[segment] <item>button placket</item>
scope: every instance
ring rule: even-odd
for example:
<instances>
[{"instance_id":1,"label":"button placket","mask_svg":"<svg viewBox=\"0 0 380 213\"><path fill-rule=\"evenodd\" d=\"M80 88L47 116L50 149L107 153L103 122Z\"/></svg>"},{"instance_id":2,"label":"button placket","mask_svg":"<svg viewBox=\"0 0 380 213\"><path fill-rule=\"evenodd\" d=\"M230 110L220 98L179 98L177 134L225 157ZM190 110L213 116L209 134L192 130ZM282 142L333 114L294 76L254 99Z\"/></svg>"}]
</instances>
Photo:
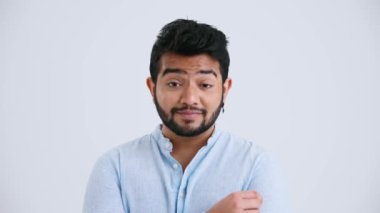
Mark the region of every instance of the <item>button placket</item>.
<instances>
[{"instance_id":1,"label":"button placket","mask_svg":"<svg viewBox=\"0 0 380 213\"><path fill-rule=\"evenodd\" d=\"M185 193L183 189L181 192L180 190L179 197L182 199L184 199L185 195Z\"/></svg>"},{"instance_id":2,"label":"button placket","mask_svg":"<svg viewBox=\"0 0 380 213\"><path fill-rule=\"evenodd\" d=\"M179 168L177 167L179 167L177 163L174 163L172 166L174 170L175 168L175 170Z\"/></svg>"},{"instance_id":3,"label":"button placket","mask_svg":"<svg viewBox=\"0 0 380 213\"><path fill-rule=\"evenodd\" d=\"M165 149L170 150L172 145L171 144L170 142L165 142L164 147L165 145Z\"/></svg>"}]
</instances>

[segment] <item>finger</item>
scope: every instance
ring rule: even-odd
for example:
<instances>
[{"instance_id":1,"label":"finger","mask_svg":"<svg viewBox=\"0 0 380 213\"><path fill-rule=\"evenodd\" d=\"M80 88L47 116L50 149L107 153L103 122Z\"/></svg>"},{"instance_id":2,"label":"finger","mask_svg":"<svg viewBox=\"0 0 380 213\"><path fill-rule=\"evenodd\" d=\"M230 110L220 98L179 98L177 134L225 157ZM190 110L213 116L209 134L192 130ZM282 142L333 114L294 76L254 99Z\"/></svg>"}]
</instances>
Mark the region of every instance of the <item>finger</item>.
<instances>
[{"instance_id":1,"label":"finger","mask_svg":"<svg viewBox=\"0 0 380 213\"><path fill-rule=\"evenodd\" d=\"M257 197L253 199L256 199L260 201L260 203L263 203L263 196L262 196L258 193L257 192Z\"/></svg>"},{"instance_id":2,"label":"finger","mask_svg":"<svg viewBox=\"0 0 380 213\"><path fill-rule=\"evenodd\" d=\"M244 199L240 201L240 207L245 210L255 210L260 208L261 204L261 200L257 199Z\"/></svg>"},{"instance_id":3,"label":"finger","mask_svg":"<svg viewBox=\"0 0 380 213\"><path fill-rule=\"evenodd\" d=\"M257 199L260 200L261 205L263 203L263 199L261 195L258 193L256 194L258 195Z\"/></svg>"},{"instance_id":4,"label":"finger","mask_svg":"<svg viewBox=\"0 0 380 213\"><path fill-rule=\"evenodd\" d=\"M257 198L259 195L260 197L259 193L253 190L248 190L250 191L241 191L240 194L242 198L248 199L253 198Z\"/></svg>"},{"instance_id":5,"label":"finger","mask_svg":"<svg viewBox=\"0 0 380 213\"><path fill-rule=\"evenodd\" d=\"M258 210L244 210L244 213L260 213L260 210L256 209Z\"/></svg>"},{"instance_id":6,"label":"finger","mask_svg":"<svg viewBox=\"0 0 380 213\"><path fill-rule=\"evenodd\" d=\"M244 191L240 192L243 194L241 195L243 199L259 199L261 204L262 202L263 204L263 199L261 195L259 195L261 194L253 190L249 190L251 191Z\"/></svg>"}]
</instances>

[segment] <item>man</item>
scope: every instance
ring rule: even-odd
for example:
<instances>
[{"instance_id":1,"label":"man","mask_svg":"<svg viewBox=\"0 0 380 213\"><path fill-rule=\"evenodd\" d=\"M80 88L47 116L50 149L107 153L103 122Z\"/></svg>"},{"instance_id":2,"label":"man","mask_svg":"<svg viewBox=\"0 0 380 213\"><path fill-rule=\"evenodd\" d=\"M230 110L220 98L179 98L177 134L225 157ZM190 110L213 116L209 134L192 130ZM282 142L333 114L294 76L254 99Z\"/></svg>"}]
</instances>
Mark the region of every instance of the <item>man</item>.
<instances>
[{"instance_id":1,"label":"man","mask_svg":"<svg viewBox=\"0 0 380 213\"><path fill-rule=\"evenodd\" d=\"M272 160L261 149L251 142L222 131L215 126L215 122L223 107L232 82L228 77L229 59L226 37L222 32L211 26L190 20L177 20L166 25L161 31L153 47L150 62L150 76L146 81L162 123L152 133L115 148L101 157L96 164L89 181L86 193L83 212L89 213L160 212L167 213L182 212L195 213L200 212L221 213L225 212L280 213L287 212L286 197L278 170Z\"/></svg>"}]
</instances>

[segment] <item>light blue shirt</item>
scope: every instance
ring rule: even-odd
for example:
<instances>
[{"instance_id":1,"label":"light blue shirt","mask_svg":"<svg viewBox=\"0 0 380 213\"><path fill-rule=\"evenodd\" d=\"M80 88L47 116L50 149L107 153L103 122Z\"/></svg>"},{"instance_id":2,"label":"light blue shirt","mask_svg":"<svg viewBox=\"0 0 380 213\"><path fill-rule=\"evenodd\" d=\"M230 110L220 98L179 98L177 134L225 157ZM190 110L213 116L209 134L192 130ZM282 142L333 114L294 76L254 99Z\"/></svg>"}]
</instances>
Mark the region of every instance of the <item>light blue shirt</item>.
<instances>
[{"instance_id":1,"label":"light blue shirt","mask_svg":"<svg viewBox=\"0 0 380 213\"><path fill-rule=\"evenodd\" d=\"M288 199L283 182L283 178L276 164L270 156L252 142L222 131L217 128L204 146L198 152L183 172L179 163L171 156L172 144L168 139L164 137L159 125L154 132L117 147L103 155L97 162L90 177L86 192L83 211L85 213L198 213L206 211L219 201L231 193L244 190L256 190L263 196L263 204L260 213L288 213Z\"/></svg>"}]
</instances>

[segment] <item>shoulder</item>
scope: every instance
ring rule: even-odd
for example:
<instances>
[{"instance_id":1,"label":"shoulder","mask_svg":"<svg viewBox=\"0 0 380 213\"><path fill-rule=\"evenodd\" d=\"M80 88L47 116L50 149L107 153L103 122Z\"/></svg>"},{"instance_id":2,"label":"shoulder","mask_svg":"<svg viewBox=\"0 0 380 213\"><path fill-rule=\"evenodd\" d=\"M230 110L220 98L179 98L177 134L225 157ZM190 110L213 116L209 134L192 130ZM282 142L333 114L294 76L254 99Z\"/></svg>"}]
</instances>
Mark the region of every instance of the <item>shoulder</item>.
<instances>
[{"instance_id":1,"label":"shoulder","mask_svg":"<svg viewBox=\"0 0 380 213\"><path fill-rule=\"evenodd\" d=\"M248 156L254 161L259 160L259 158L262 158L269 155L267 151L260 145L255 142L254 140L250 140L232 133L226 131L222 131L220 135L220 146L229 151L234 153L232 154L236 154Z\"/></svg>"},{"instance_id":2,"label":"shoulder","mask_svg":"<svg viewBox=\"0 0 380 213\"><path fill-rule=\"evenodd\" d=\"M248 139L229 132L223 131L220 136L220 144L218 141L218 146L221 152L227 157L231 159L237 160L241 159L242 161L246 162L251 166L251 170L253 174L257 175L261 173L265 173L276 170L279 165L278 161L275 157L273 153L266 149L260 144L253 140Z\"/></svg>"},{"instance_id":3,"label":"shoulder","mask_svg":"<svg viewBox=\"0 0 380 213\"><path fill-rule=\"evenodd\" d=\"M125 158L131 158L148 149L153 145L152 143L151 134L148 134L143 136L121 144L110 149L101 155L98 159L96 163L97 166L110 166L115 168L119 167L120 161Z\"/></svg>"},{"instance_id":4,"label":"shoulder","mask_svg":"<svg viewBox=\"0 0 380 213\"><path fill-rule=\"evenodd\" d=\"M288 199L288 191L287 178L279 160L273 153L259 145L253 141L231 134L229 134L230 139L226 142L227 146L234 150L234 160L241 158L245 158L249 165L249 173L247 181L247 190L255 190L261 194L265 201L265 203L262 207L263 212L289 212Z\"/></svg>"}]
</instances>

